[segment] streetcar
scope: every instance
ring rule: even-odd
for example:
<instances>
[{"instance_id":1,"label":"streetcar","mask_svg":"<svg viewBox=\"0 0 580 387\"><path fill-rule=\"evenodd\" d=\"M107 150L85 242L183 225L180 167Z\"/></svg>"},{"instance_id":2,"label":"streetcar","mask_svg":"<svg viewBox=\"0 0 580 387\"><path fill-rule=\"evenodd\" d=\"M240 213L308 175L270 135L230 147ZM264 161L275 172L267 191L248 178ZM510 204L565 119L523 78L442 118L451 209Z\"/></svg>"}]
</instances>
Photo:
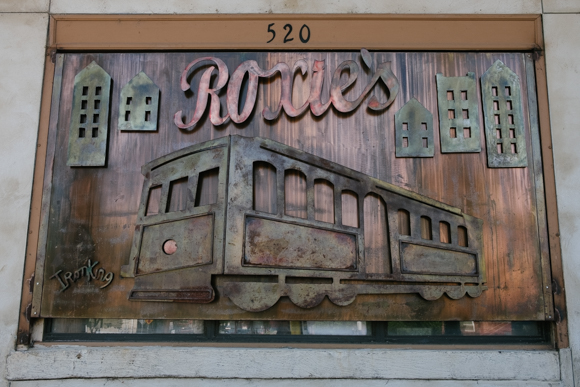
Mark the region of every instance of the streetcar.
<instances>
[{"instance_id":1,"label":"streetcar","mask_svg":"<svg viewBox=\"0 0 580 387\"><path fill-rule=\"evenodd\" d=\"M479 296L486 287L482 234L482 220L464 213L460 209L382 181L319 157L268 139L233 135L182 149L152 161L141 168L145 178L129 263L122 271L123 277L135 277L135 284L129 295L129 300L204 303L212 302L216 295L215 283L219 283L219 297L227 297L241 309L252 312L268 310L284 295L301 308L315 307L326 297L336 305L347 306L360 294L418 293L423 299L436 300L444 294L454 299Z\"/></svg>"}]
</instances>

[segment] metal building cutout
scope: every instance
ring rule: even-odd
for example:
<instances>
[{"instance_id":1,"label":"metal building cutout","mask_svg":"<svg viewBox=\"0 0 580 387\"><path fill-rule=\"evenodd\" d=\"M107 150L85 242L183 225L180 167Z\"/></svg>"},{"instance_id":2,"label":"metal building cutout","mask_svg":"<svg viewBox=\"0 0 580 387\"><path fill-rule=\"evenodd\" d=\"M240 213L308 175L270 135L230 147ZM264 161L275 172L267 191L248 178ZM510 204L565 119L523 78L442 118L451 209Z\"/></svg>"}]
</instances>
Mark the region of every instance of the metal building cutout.
<instances>
[{"instance_id":1,"label":"metal building cutout","mask_svg":"<svg viewBox=\"0 0 580 387\"><path fill-rule=\"evenodd\" d=\"M485 124L485 131L487 147L488 167L492 168L511 167L524 167L528 166L523 117L521 101L520 81L518 76L501 61L497 60L481 77L481 85Z\"/></svg>"},{"instance_id":2,"label":"metal building cutout","mask_svg":"<svg viewBox=\"0 0 580 387\"><path fill-rule=\"evenodd\" d=\"M468 72L466 77L445 77L441 74L436 74L437 84L437 95L439 114L441 153L481 152L481 147L479 121L478 98L475 76L474 72Z\"/></svg>"},{"instance_id":3,"label":"metal building cutout","mask_svg":"<svg viewBox=\"0 0 580 387\"><path fill-rule=\"evenodd\" d=\"M433 127L433 118L431 113L416 99L412 97L395 115L396 156L397 157L434 157Z\"/></svg>"},{"instance_id":4,"label":"metal building cutout","mask_svg":"<svg viewBox=\"0 0 580 387\"><path fill-rule=\"evenodd\" d=\"M119 130L126 131L157 131L160 90L144 72L140 72L123 87L120 96L118 126Z\"/></svg>"},{"instance_id":5,"label":"metal building cutout","mask_svg":"<svg viewBox=\"0 0 580 387\"><path fill-rule=\"evenodd\" d=\"M109 74L93 61L75 76L71 117L69 133L67 166L94 167L104 166L106 162L110 97L111 89L111 78Z\"/></svg>"},{"instance_id":6,"label":"metal building cutout","mask_svg":"<svg viewBox=\"0 0 580 387\"><path fill-rule=\"evenodd\" d=\"M464 213L459 209L365 175L329 161L268 139L230 136L199 144L174 152L144 165L141 172L146 176L144 183L129 264L123 267L122 276L136 278L129 296L131 300L209 303L215 298L212 275L220 278L223 294L244 311L257 312L269 309L284 295L296 305L303 308L315 307L327 296L334 305L349 305L361 294L419 293L425 300L436 300L445 293L455 300L467 294L476 298L486 289L481 220ZM288 214L285 175L296 171L305 177L303 214ZM367 228L364 208L368 201L379 203L385 223L383 228ZM321 219L317 188L320 183L331 189L331 216ZM345 195L355 202L354 220L347 221L343 212ZM204 194L204 180L212 177L218 180L217 191ZM388 241L378 255L372 241L378 238ZM256 204L256 195L265 195L271 199L266 206ZM426 218L430 229L425 230ZM267 173L257 172L264 167Z\"/></svg>"}]
</instances>

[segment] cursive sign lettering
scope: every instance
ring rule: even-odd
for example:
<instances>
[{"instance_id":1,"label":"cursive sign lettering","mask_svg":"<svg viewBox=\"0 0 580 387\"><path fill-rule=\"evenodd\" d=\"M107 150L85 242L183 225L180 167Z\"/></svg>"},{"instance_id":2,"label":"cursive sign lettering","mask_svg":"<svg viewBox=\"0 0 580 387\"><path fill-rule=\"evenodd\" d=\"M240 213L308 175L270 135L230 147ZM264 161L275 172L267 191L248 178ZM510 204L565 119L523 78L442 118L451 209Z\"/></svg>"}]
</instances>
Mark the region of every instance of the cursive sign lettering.
<instances>
[{"instance_id":1,"label":"cursive sign lettering","mask_svg":"<svg viewBox=\"0 0 580 387\"><path fill-rule=\"evenodd\" d=\"M86 265L72 272L65 272L61 277L62 270L58 271L49 278L53 279L57 279L61 286L60 293L70 287L70 284L75 282L82 277L86 277L88 283L92 280L98 280L106 283L99 288L101 289L107 287L112 281L115 275L111 272L107 273L105 269L99 268L95 273L94 268L100 262L96 261L93 264L89 258Z\"/></svg>"},{"instance_id":2,"label":"cursive sign lettering","mask_svg":"<svg viewBox=\"0 0 580 387\"><path fill-rule=\"evenodd\" d=\"M228 83L229 73L226 64L217 57L203 57L193 61L186 67L181 76L180 82L183 92L189 91L191 86L187 79L193 67L202 62L213 62L215 66L211 66L202 74L198 88L196 105L193 117L187 124L182 120L183 110L178 111L174 116L174 122L178 128L188 130L194 128L205 112L209 97L210 101L210 122L215 126L222 125L230 119L236 123L243 123L252 113L257 97L259 78L269 78L280 72L281 78L281 95L279 104L274 110L266 106L261 113L265 120L275 120L283 110L288 117L298 117L309 108L316 117L324 114L330 105L342 113L347 113L356 109L373 89L379 81L383 82L388 92L388 99L381 104L374 95L369 98L368 108L375 111L384 110L393 103L400 87L398 80L391 70L390 62L378 63L372 78L359 97L352 101L347 100L342 93L358 79L359 65L350 59L337 66L332 76L329 99L325 104L320 101L324 79L325 61L313 61L309 99L300 107L295 108L292 103L293 78L298 69L304 76L308 70L308 64L302 59L295 62L292 69L285 63L279 63L268 70L263 70L254 59L243 62L233 73L227 88L227 115L220 117L220 103L218 93ZM242 83L247 73L247 95L240 113L239 106ZM365 65L370 67L370 55L367 50L361 49L361 56ZM216 66L218 72L216 88L210 89L210 81ZM341 76L344 71L348 73L347 81L341 84Z\"/></svg>"}]
</instances>

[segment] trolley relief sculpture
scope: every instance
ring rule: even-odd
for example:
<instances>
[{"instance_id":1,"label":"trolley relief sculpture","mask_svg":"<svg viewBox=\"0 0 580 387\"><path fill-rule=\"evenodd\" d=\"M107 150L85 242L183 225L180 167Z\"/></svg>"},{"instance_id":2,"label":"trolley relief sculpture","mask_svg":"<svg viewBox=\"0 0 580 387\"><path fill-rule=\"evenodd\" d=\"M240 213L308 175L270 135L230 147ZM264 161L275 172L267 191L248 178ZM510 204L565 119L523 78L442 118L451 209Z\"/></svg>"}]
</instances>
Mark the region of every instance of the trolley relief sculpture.
<instances>
[{"instance_id":1,"label":"trolley relief sculpture","mask_svg":"<svg viewBox=\"0 0 580 387\"><path fill-rule=\"evenodd\" d=\"M315 156L267 139L231 136L181 150L145 165L142 172L146 176L131 255L131 265L123 269L123 276L137 276L129 297L134 300L173 301L206 303L213 301L215 292L211 284L211 275L225 275L224 294L242 309L253 312L263 311L274 305L281 296L288 296L293 303L303 308L315 307L327 296L336 305L348 305L360 294L418 293L427 300L437 299L445 293L455 300L467 294L476 298L486 287L482 243L482 221L455 208L370 177ZM364 240L373 230L365 230L362 206L358 206L358 227L344 225L341 214L343 192L353 192L358 202L373 196L386 205L388 225L384 231L390 247L381 258L382 272L368 270L364 252L371 247ZM307 216L303 218L286 215L284 197L284 177L288 171L298 171L306 176ZM256 208L254 178L257 164L267 164L275 169L275 205L270 209ZM334 222L323 222L315 218L314 183L322 180L331 184L334 192ZM216 202L194 206L201 173L218 168L219 185ZM169 211L171 184L182 179L188 180L188 199L182 211ZM441 242L436 229L431 232L432 239L424 239L418 226L421 217L428 217L434 225L443 222L449 226L451 238L448 243ZM275 283L240 281L238 276L277 276ZM329 279L329 283L289 283L288 277L310 279ZM161 196L154 198L161 204L151 203L151 190L161 186ZM177 248L170 254L166 251L168 240ZM146 215L151 206L161 209L158 213ZM359 280L357 285L343 283L342 280ZM385 281L398 282L392 285Z\"/></svg>"}]
</instances>

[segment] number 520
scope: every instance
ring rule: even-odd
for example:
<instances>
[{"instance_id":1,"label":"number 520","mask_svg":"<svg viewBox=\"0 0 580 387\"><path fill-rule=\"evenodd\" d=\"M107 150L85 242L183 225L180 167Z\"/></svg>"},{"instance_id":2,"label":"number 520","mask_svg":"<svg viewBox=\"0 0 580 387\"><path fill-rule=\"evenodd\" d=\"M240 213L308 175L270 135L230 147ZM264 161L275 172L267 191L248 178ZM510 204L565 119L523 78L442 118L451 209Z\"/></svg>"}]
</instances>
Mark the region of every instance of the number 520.
<instances>
[{"instance_id":1,"label":"number 520","mask_svg":"<svg viewBox=\"0 0 580 387\"><path fill-rule=\"evenodd\" d=\"M307 43L310 39L310 28L305 24L299 29L299 38L302 43ZM283 43L287 43L294 40L294 38L290 37L292 32L293 28L291 24L285 24L283 29L287 31L286 35L284 37ZM270 43L275 39L276 35L276 31L272 28L276 23L269 23L267 32L273 35L270 40L265 43Z\"/></svg>"}]
</instances>

